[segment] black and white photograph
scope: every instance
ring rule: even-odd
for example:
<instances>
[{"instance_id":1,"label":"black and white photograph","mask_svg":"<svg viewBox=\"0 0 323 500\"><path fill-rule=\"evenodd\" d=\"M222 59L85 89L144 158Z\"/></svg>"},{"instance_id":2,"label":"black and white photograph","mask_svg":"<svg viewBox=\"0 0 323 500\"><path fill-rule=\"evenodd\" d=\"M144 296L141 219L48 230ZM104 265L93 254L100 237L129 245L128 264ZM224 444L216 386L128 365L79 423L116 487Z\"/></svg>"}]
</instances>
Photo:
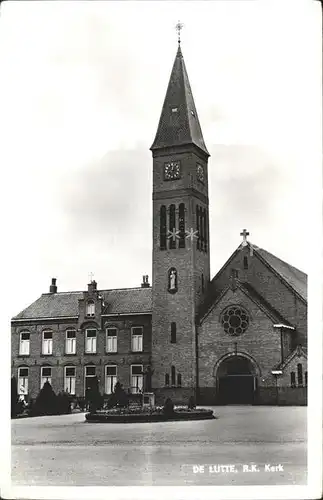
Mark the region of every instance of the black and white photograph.
<instances>
[{"instance_id":1,"label":"black and white photograph","mask_svg":"<svg viewBox=\"0 0 323 500\"><path fill-rule=\"evenodd\" d=\"M3 234L2 317L2 378L9 416L2 414L3 456L1 496L5 498L150 498L168 495L175 498L320 498L322 476L322 15L319 1L49 1L3 2L0 6L0 110Z\"/></svg>"}]
</instances>

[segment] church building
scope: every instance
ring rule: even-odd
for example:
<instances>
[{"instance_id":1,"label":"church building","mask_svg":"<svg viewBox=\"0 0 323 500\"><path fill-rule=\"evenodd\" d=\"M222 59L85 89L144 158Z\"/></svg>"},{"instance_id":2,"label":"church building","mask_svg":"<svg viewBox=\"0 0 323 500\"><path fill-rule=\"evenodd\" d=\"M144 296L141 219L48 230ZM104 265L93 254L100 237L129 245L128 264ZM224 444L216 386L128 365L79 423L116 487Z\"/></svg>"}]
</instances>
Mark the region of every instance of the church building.
<instances>
[{"instance_id":1,"label":"church building","mask_svg":"<svg viewBox=\"0 0 323 500\"><path fill-rule=\"evenodd\" d=\"M176 403L187 403L192 394L199 404L307 404L307 275L248 240L249 233L243 228L237 248L212 279L210 273L208 171L209 153L205 144L179 42L155 138L151 147L153 175L152 197L153 209L152 253L152 280L144 275L140 287L104 290L92 279L84 291L60 292L54 277L48 291L12 319L12 374L17 380L19 394L35 399L45 381L49 381L56 393L65 390L76 397L84 397L94 379L98 378L101 394L110 395L117 381L133 394L147 390L154 392L157 404L162 404L168 396Z\"/></svg>"}]
</instances>

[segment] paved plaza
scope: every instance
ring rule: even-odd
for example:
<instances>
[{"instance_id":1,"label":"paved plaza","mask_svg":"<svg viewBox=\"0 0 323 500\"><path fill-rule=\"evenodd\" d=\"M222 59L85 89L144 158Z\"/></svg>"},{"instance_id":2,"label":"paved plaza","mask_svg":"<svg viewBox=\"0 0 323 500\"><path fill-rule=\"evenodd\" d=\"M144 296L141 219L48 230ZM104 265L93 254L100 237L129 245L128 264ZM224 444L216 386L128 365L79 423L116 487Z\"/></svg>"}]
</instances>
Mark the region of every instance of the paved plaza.
<instances>
[{"instance_id":1,"label":"paved plaza","mask_svg":"<svg viewBox=\"0 0 323 500\"><path fill-rule=\"evenodd\" d=\"M274 407L228 406L212 408L218 419L202 421L124 424L92 424L85 422L85 414L39 417L12 420L12 476L13 486L132 486L209 485L306 485L306 407Z\"/></svg>"}]
</instances>

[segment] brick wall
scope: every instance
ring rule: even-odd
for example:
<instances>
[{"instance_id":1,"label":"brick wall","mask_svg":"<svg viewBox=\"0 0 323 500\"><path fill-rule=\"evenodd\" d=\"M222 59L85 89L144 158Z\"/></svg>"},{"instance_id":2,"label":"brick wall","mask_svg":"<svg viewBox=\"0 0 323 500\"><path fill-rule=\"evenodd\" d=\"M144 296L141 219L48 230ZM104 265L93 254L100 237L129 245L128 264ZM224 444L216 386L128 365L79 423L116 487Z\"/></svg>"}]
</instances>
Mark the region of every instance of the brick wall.
<instances>
[{"instance_id":1,"label":"brick wall","mask_svg":"<svg viewBox=\"0 0 323 500\"><path fill-rule=\"evenodd\" d=\"M258 257L255 252L251 257L249 247L243 247L216 279L216 286L220 289L224 288L228 282L231 273L231 269L235 268L239 270L239 280L249 282L275 309L295 327L297 336L294 340L295 345L300 344L306 347L307 343L307 305L269 269L265 265ZM248 269L244 270L243 259L246 255L248 259Z\"/></svg>"},{"instance_id":2,"label":"brick wall","mask_svg":"<svg viewBox=\"0 0 323 500\"><path fill-rule=\"evenodd\" d=\"M198 337L199 341L199 384L200 390L208 387L214 388L216 384L216 378L215 367L217 362L224 356L234 352L235 348L234 344L236 341L237 347L236 348L238 353L244 353L251 357L256 363L255 368L258 372L261 386L263 376L272 379L271 370L281 361L280 338L280 333L277 329L273 328L273 321L248 297L239 289L232 291L230 288L227 293L216 305L210 314L208 315L199 329ZM239 336L233 337L225 332L220 321L220 316L223 310L230 305L240 305L245 308L249 314L250 318L249 326L246 332Z\"/></svg>"},{"instance_id":3,"label":"brick wall","mask_svg":"<svg viewBox=\"0 0 323 500\"><path fill-rule=\"evenodd\" d=\"M105 366L109 364L117 364L117 378L127 389L130 385L130 364L142 364L145 369L150 362L151 356L151 317L147 315L102 319L100 326L96 323L98 329L97 338L97 354L85 354L85 328L94 322L85 322L80 330L78 322L59 322L42 324L30 322L12 326L11 346L12 350L12 375L18 377L18 367L29 366L29 393L30 397L36 397L40 389L40 378L41 366L47 365L52 367L52 386L56 393L64 389L64 366L76 366L76 396L84 396L84 365L96 365L96 373L99 379L99 389L103 394L105 381ZM106 353L106 337L105 330L106 326L116 326L118 330L118 353ZM132 326L143 326L143 352L136 353L131 351L131 330ZM76 328L76 355L65 355L65 333L67 328ZM42 332L45 328L53 331L53 355L41 355ZM30 356L19 356L19 335L21 331L30 331Z\"/></svg>"},{"instance_id":4,"label":"brick wall","mask_svg":"<svg viewBox=\"0 0 323 500\"><path fill-rule=\"evenodd\" d=\"M203 296L202 285L202 273L206 284L210 276L209 253L202 252L196 249L196 241L185 240L186 248L180 248L172 249L160 250L159 240L160 230L160 206L165 205L167 210L172 203L176 208L176 229L178 229L178 211L180 203L185 203L185 230L196 229L196 204L208 208L208 188L207 179L204 185L196 180L196 163L203 164L207 174L207 163L204 156L200 157L192 151L188 151L179 153L175 151L171 154L155 155L153 162L153 266L152 345L153 365L155 371L153 381L154 387L161 390L165 385L165 373L171 374L171 366L175 366L176 374L180 373L182 378L182 388L195 387L196 377L195 311ZM178 159L181 163L181 179L172 181L164 181L164 163ZM178 272L178 291L174 294L168 293L168 272L173 266ZM171 322L176 322L177 330L177 343L170 343L170 334ZM168 211L167 212L167 230L168 226Z\"/></svg>"}]
</instances>

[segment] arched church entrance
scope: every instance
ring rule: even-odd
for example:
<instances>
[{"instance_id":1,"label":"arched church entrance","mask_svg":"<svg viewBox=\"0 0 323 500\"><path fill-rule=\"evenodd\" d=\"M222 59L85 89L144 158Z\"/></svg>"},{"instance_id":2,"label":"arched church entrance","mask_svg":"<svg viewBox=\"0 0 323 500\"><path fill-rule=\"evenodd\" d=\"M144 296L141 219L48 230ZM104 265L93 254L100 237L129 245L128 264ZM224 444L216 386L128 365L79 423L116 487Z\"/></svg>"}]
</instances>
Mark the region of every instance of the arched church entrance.
<instances>
[{"instance_id":1,"label":"arched church entrance","mask_svg":"<svg viewBox=\"0 0 323 500\"><path fill-rule=\"evenodd\" d=\"M234 355L223 360L220 364L217 370L217 391L219 404L252 404L255 402L257 390L257 376L252 362L247 357L240 355Z\"/></svg>"}]
</instances>

